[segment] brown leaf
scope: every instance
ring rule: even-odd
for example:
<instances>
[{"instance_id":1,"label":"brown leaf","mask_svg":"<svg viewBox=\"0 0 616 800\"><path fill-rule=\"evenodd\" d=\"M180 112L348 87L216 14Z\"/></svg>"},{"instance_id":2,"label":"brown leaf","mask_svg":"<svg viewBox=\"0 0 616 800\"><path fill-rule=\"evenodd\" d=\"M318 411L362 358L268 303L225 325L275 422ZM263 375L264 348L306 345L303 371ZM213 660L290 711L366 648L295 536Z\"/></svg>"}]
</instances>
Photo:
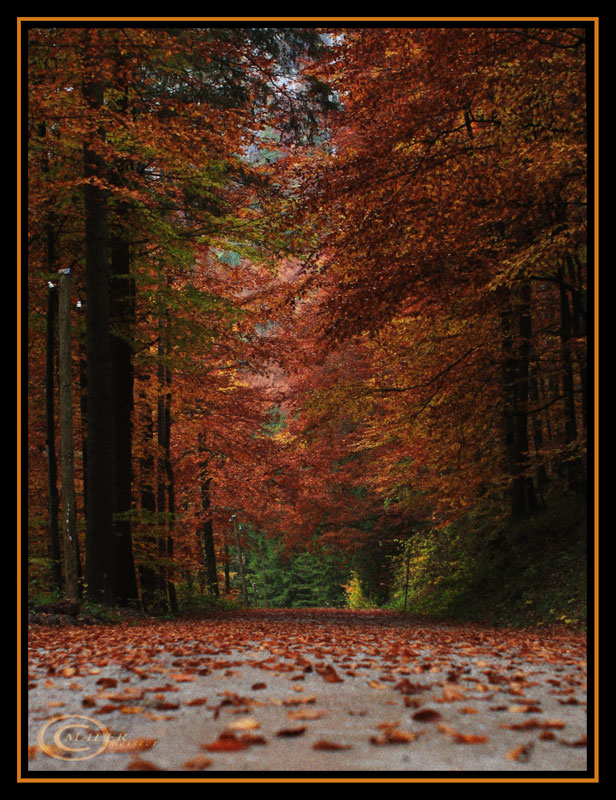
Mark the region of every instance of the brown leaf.
<instances>
[{"instance_id":1,"label":"brown leaf","mask_svg":"<svg viewBox=\"0 0 616 800\"><path fill-rule=\"evenodd\" d=\"M411 716L414 720L422 722L431 722L439 720L442 718L440 713L436 710L427 708L416 712Z\"/></svg>"},{"instance_id":2,"label":"brown leaf","mask_svg":"<svg viewBox=\"0 0 616 800\"><path fill-rule=\"evenodd\" d=\"M442 698L444 702L450 702L463 699L465 698L465 694L459 686L452 684L445 684L443 687L443 698Z\"/></svg>"},{"instance_id":3,"label":"brown leaf","mask_svg":"<svg viewBox=\"0 0 616 800\"><path fill-rule=\"evenodd\" d=\"M346 750L351 749L351 745L343 745L327 740L320 740L313 744L312 749L315 750L333 751Z\"/></svg>"},{"instance_id":4,"label":"brown leaf","mask_svg":"<svg viewBox=\"0 0 616 800\"><path fill-rule=\"evenodd\" d=\"M195 698L189 701L185 701L185 705L190 706L199 706L203 705L207 702L207 698L205 697L201 697L203 698Z\"/></svg>"},{"instance_id":5,"label":"brown leaf","mask_svg":"<svg viewBox=\"0 0 616 800\"><path fill-rule=\"evenodd\" d=\"M540 720L536 718L532 718L522 723L506 725L508 724L501 724L501 728L504 728L514 730L522 730L534 728L543 728L548 729L553 728L560 729L565 727L565 723L559 720Z\"/></svg>"},{"instance_id":6,"label":"brown leaf","mask_svg":"<svg viewBox=\"0 0 616 800\"><path fill-rule=\"evenodd\" d=\"M125 770L161 771L161 768L156 765L152 762L138 758L128 764Z\"/></svg>"},{"instance_id":7,"label":"brown leaf","mask_svg":"<svg viewBox=\"0 0 616 800\"><path fill-rule=\"evenodd\" d=\"M587 735L582 735L580 739L575 741L570 741L559 739L560 744L571 747L587 747Z\"/></svg>"},{"instance_id":8,"label":"brown leaf","mask_svg":"<svg viewBox=\"0 0 616 800\"><path fill-rule=\"evenodd\" d=\"M525 745L521 745L513 750L509 751L506 755L507 759L516 761L525 762L529 760L534 746L534 742L530 742Z\"/></svg>"},{"instance_id":9,"label":"brown leaf","mask_svg":"<svg viewBox=\"0 0 616 800\"><path fill-rule=\"evenodd\" d=\"M207 757L203 755L200 755L188 760L183 764L183 768L189 770L201 770L206 768L212 764L212 760Z\"/></svg>"},{"instance_id":10,"label":"brown leaf","mask_svg":"<svg viewBox=\"0 0 616 800\"><path fill-rule=\"evenodd\" d=\"M304 734L306 730L306 726L304 725L297 726L288 728L284 728L276 732L276 736L281 737L294 737L299 736Z\"/></svg>"},{"instance_id":11,"label":"brown leaf","mask_svg":"<svg viewBox=\"0 0 616 800\"><path fill-rule=\"evenodd\" d=\"M102 677L96 681L96 685L100 685L103 689L106 688L113 688L117 687L118 683L117 679L113 678Z\"/></svg>"},{"instance_id":12,"label":"brown leaf","mask_svg":"<svg viewBox=\"0 0 616 800\"><path fill-rule=\"evenodd\" d=\"M459 732L451 726L446 724L440 724L436 727L442 732L447 734L460 743L486 743L489 737L472 734L463 734Z\"/></svg>"},{"instance_id":13,"label":"brown leaf","mask_svg":"<svg viewBox=\"0 0 616 800\"><path fill-rule=\"evenodd\" d=\"M315 720L327 716L328 712L324 710L312 709L304 709L296 711L291 711L287 712L287 718L294 720Z\"/></svg>"},{"instance_id":14,"label":"brown leaf","mask_svg":"<svg viewBox=\"0 0 616 800\"><path fill-rule=\"evenodd\" d=\"M343 682L343 680L338 674L332 665L327 665L324 669L320 670L320 674L325 681L330 683L339 682Z\"/></svg>"},{"instance_id":15,"label":"brown leaf","mask_svg":"<svg viewBox=\"0 0 616 800\"><path fill-rule=\"evenodd\" d=\"M373 744L381 745L392 744L404 744L414 741L422 735L421 733L407 731L403 731L395 727L385 730L384 733L378 736L372 736L369 741Z\"/></svg>"},{"instance_id":16,"label":"brown leaf","mask_svg":"<svg viewBox=\"0 0 616 800\"><path fill-rule=\"evenodd\" d=\"M249 742L237 738L235 734L231 732L226 732L220 734L217 740L211 743L202 745L202 748L212 752L226 752L243 750L249 747Z\"/></svg>"},{"instance_id":17,"label":"brown leaf","mask_svg":"<svg viewBox=\"0 0 616 800\"><path fill-rule=\"evenodd\" d=\"M189 673L173 673L169 675L170 679L171 679L177 682L192 682L196 680L196 675Z\"/></svg>"}]
</instances>

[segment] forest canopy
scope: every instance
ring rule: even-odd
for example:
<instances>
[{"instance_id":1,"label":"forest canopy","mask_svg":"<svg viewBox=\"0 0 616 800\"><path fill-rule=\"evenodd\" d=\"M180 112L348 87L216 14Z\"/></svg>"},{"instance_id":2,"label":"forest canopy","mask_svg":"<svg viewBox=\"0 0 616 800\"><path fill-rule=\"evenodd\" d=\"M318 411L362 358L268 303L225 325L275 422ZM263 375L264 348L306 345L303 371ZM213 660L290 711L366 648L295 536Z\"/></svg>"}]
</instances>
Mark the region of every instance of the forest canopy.
<instances>
[{"instance_id":1,"label":"forest canopy","mask_svg":"<svg viewBox=\"0 0 616 800\"><path fill-rule=\"evenodd\" d=\"M592 202L593 28L586 24L489 24L293 27L41 23L24 25L23 109L27 306L27 531L29 588L81 600L173 614L190 598L233 598L263 605L343 605L353 597L380 604L391 601L411 563L419 570L427 552L489 526L492 544L503 554L513 543L497 533L503 525L523 523L536 536L547 509L584 516L587 499L588 428L593 424L587 343L595 252L588 206Z\"/></svg>"}]
</instances>

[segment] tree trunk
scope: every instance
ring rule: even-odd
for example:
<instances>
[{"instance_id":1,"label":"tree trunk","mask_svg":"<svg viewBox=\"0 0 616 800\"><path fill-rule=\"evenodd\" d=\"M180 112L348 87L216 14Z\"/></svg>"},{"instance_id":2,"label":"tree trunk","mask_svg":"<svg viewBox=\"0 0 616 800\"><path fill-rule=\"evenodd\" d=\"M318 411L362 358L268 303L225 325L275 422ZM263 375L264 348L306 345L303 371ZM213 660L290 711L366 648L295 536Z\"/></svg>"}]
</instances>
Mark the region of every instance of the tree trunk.
<instances>
[{"instance_id":1,"label":"tree trunk","mask_svg":"<svg viewBox=\"0 0 616 800\"><path fill-rule=\"evenodd\" d=\"M55 440L55 412L54 389L55 355L55 334L58 306L58 290L54 285L50 284L48 291L46 357L46 436L49 522L49 554L52 566L52 577L54 588L60 592L62 588L62 575L58 516L59 512L58 473Z\"/></svg>"},{"instance_id":2,"label":"tree trunk","mask_svg":"<svg viewBox=\"0 0 616 800\"><path fill-rule=\"evenodd\" d=\"M65 597L76 604L79 600L78 557L74 481L73 407L72 400L71 324L70 317L70 270L60 270L59 306L60 405L61 457L62 474L61 478L65 583Z\"/></svg>"},{"instance_id":3,"label":"tree trunk","mask_svg":"<svg viewBox=\"0 0 616 800\"><path fill-rule=\"evenodd\" d=\"M162 600L164 589L160 571L157 566L158 558L158 526L156 518L156 501L154 468L155 464L152 449L154 435L153 414L144 389L140 394L141 399L140 426L140 451L142 455L139 460L140 472L141 545L140 549L139 578L141 589L141 603L143 611L163 611Z\"/></svg>"},{"instance_id":4,"label":"tree trunk","mask_svg":"<svg viewBox=\"0 0 616 800\"><path fill-rule=\"evenodd\" d=\"M113 412L114 434L113 438L114 506L114 529L112 563L112 578L114 582L114 597L117 602L124 605L138 597L133 555L131 525L132 495L132 436L133 388L132 341L134 313L134 301L133 282L130 276L130 258L129 243L123 235L119 234L113 237L111 244L111 271L112 275L110 303L111 349L113 384Z\"/></svg>"},{"instance_id":5,"label":"tree trunk","mask_svg":"<svg viewBox=\"0 0 616 800\"><path fill-rule=\"evenodd\" d=\"M106 191L97 183L105 178L105 162L96 150L97 142L84 144L84 175L87 181L84 187L85 209L86 344L88 400L88 496L86 540L86 592L91 600L109 605L114 603L114 590L112 570L114 494L112 424L113 398L111 379L111 361L109 307L109 270L107 245L108 215ZM83 93L89 107L95 114L103 105L103 84L93 80L84 84ZM99 128L96 135L99 141L104 140L104 132ZM94 72L97 65L91 64Z\"/></svg>"},{"instance_id":6,"label":"tree trunk","mask_svg":"<svg viewBox=\"0 0 616 800\"><path fill-rule=\"evenodd\" d=\"M234 530L237 549L242 589L243 599L245 604L248 605L249 603L248 593L245 575L242 551L238 524L236 514L232 514L232 519Z\"/></svg>"},{"instance_id":7,"label":"tree trunk","mask_svg":"<svg viewBox=\"0 0 616 800\"><path fill-rule=\"evenodd\" d=\"M564 279L564 270L561 266L558 271L559 283L561 322L560 334L561 342L561 354L563 374L564 418L565 442L572 450L566 454L566 471L568 487L574 491L581 491L583 486L582 475L582 465L578 454L576 445L578 436L576 413L574 379L572 356L571 352L572 324L572 315Z\"/></svg>"},{"instance_id":8,"label":"tree trunk","mask_svg":"<svg viewBox=\"0 0 616 800\"><path fill-rule=\"evenodd\" d=\"M512 519L519 519L538 508L532 477L529 472L528 414L530 349L532 328L531 323L530 288L529 284L524 284L515 298L511 293L506 301L506 307L501 313L501 329L503 353L503 370L502 374L504 413L504 435L506 459L506 471L510 478L510 511Z\"/></svg>"},{"instance_id":9,"label":"tree trunk","mask_svg":"<svg viewBox=\"0 0 616 800\"><path fill-rule=\"evenodd\" d=\"M219 590L216 557L213 532L213 522L210 515L210 501L211 478L207 477L207 459L203 459L202 463L201 486L201 498L202 520L200 530L200 539L205 571L206 577L206 585L209 594L215 597L219 597Z\"/></svg>"},{"instance_id":10,"label":"tree trunk","mask_svg":"<svg viewBox=\"0 0 616 800\"><path fill-rule=\"evenodd\" d=\"M46 437L49 523L49 543L48 550L52 568L52 579L54 588L60 592L62 588L62 573L58 516L59 512L58 473L55 440L55 400L54 395L55 351L55 343L58 309L58 289L50 280L48 291L46 343L46 373L45 377L46 409ZM45 225L47 268L50 277L56 273L55 216L52 206L48 211ZM47 148L42 146L41 171L48 175L50 167ZM38 127L39 135L43 141L47 134L47 125L43 122Z\"/></svg>"},{"instance_id":11,"label":"tree trunk","mask_svg":"<svg viewBox=\"0 0 616 800\"><path fill-rule=\"evenodd\" d=\"M159 554L164 565L163 580L169 611L177 612L176 593L172 578L171 562L173 555L173 516L175 512L175 498L172 467L170 458L171 404L171 375L166 363L168 348L167 311L159 320L159 362L158 366L159 396L157 412L158 422L158 450L159 454L157 504L159 517L167 533L159 536Z\"/></svg>"}]
</instances>

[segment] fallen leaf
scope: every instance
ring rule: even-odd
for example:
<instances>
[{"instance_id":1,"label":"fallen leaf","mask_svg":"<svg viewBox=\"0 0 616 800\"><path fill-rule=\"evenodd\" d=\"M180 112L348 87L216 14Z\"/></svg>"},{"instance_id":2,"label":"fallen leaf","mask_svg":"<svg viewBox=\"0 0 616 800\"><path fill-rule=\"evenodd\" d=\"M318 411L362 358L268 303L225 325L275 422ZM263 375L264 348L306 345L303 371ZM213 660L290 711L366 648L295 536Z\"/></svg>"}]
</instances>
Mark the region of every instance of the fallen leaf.
<instances>
[{"instance_id":1,"label":"fallen leaf","mask_svg":"<svg viewBox=\"0 0 616 800\"><path fill-rule=\"evenodd\" d=\"M570 741L559 739L559 743L571 747L587 747L587 739L586 735L582 735L580 739L575 741Z\"/></svg>"},{"instance_id":2,"label":"fallen leaf","mask_svg":"<svg viewBox=\"0 0 616 800\"><path fill-rule=\"evenodd\" d=\"M403 744L415 741L415 740L423 734L416 732L403 731L397 728L386 729L382 735L370 737L370 743L380 745L393 744Z\"/></svg>"},{"instance_id":3,"label":"fallen leaf","mask_svg":"<svg viewBox=\"0 0 616 800\"><path fill-rule=\"evenodd\" d=\"M445 684L443 687L443 696L442 700L445 702L450 702L463 699L465 698L465 694L459 686L451 684Z\"/></svg>"},{"instance_id":4,"label":"fallen leaf","mask_svg":"<svg viewBox=\"0 0 616 800\"><path fill-rule=\"evenodd\" d=\"M333 751L346 750L351 749L351 745L343 745L327 740L320 740L312 745L312 750L318 750Z\"/></svg>"},{"instance_id":5,"label":"fallen leaf","mask_svg":"<svg viewBox=\"0 0 616 800\"><path fill-rule=\"evenodd\" d=\"M535 743L531 742L527 744L522 745L510 751L506 755L507 760L513 760L523 762L529 761Z\"/></svg>"},{"instance_id":6,"label":"fallen leaf","mask_svg":"<svg viewBox=\"0 0 616 800\"><path fill-rule=\"evenodd\" d=\"M224 752L237 751L245 749L249 746L249 742L238 739L233 732L226 732L220 734L217 740L208 744L201 745L202 748L212 752Z\"/></svg>"},{"instance_id":7,"label":"fallen leaf","mask_svg":"<svg viewBox=\"0 0 616 800\"><path fill-rule=\"evenodd\" d=\"M288 711L286 716L290 719L295 720L314 720L319 719L328 715L327 711L315 709L304 709L296 711Z\"/></svg>"},{"instance_id":8,"label":"fallen leaf","mask_svg":"<svg viewBox=\"0 0 616 800\"><path fill-rule=\"evenodd\" d=\"M533 718L522 723L512 724L501 724L501 726L499 727L514 730L523 730L533 728L547 728L545 729L553 728L560 729L565 727L565 723L559 720L541 720Z\"/></svg>"},{"instance_id":9,"label":"fallen leaf","mask_svg":"<svg viewBox=\"0 0 616 800\"><path fill-rule=\"evenodd\" d=\"M322 678L327 682L332 683L343 682L343 680L338 674L332 665L328 665L323 669L319 670Z\"/></svg>"},{"instance_id":10,"label":"fallen leaf","mask_svg":"<svg viewBox=\"0 0 616 800\"><path fill-rule=\"evenodd\" d=\"M239 719L235 720L228 724L227 728L234 730L254 730L260 728L260 723L253 717L244 717Z\"/></svg>"},{"instance_id":11,"label":"fallen leaf","mask_svg":"<svg viewBox=\"0 0 616 800\"><path fill-rule=\"evenodd\" d=\"M427 708L416 712L412 716L413 719L420 722L430 722L439 720L442 718L440 713L436 710Z\"/></svg>"},{"instance_id":12,"label":"fallen leaf","mask_svg":"<svg viewBox=\"0 0 616 800\"><path fill-rule=\"evenodd\" d=\"M183 763L183 768L189 770L200 770L204 769L208 767L212 764L212 760L205 756L197 756Z\"/></svg>"},{"instance_id":13,"label":"fallen leaf","mask_svg":"<svg viewBox=\"0 0 616 800\"><path fill-rule=\"evenodd\" d=\"M436 727L442 732L452 737L456 741L460 743L485 743L488 741L488 737L474 734L464 734L459 732L451 726L446 724L440 724Z\"/></svg>"},{"instance_id":14,"label":"fallen leaf","mask_svg":"<svg viewBox=\"0 0 616 800\"><path fill-rule=\"evenodd\" d=\"M127 765L126 770L158 771L162 769L150 761L148 761L138 758L131 762Z\"/></svg>"},{"instance_id":15,"label":"fallen leaf","mask_svg":"<svg viewBox=\"0 0 616 800\"><path fill-rule=\"evenodd\" d=\"M288 728L284 728L276 732L276 736L281 737L294 737L299 736L304 734L306 730L306 725L302 726L297 726Z\"/></svg>"},{"instance_id":16,"label":"fallen leaf","mask_svg":"<svg viewBox=\"0 0 616 800\"><path fill-rule=\"evenodd\" d=\"M173 673L169 675L170 679L171 679L177 682L192 682L196 680L196 675L189 673Z\"/></svg>"}]
</instances>

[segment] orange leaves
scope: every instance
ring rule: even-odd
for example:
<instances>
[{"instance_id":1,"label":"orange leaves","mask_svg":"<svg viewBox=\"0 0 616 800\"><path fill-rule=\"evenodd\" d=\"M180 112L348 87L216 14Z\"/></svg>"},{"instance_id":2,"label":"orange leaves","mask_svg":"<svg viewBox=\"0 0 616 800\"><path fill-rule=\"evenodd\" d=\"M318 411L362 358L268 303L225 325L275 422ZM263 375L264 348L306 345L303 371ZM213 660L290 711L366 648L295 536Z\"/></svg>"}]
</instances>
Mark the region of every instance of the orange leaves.
<instances>
[{"instance_id":1,"label":"orange leaves","mask_svg":"<svg viewBox=\"0 0 616 800\"><path fill-rule=\"evenodd\" d=\"M192 682L196 680L196 676L194 674L186 673L172 673L169 677L173 680L179 683L188 682Z\"/></svg>"},{"instance_id":2,"label":"orange leaves","mask_svg":"<svg viewBox=\"0 0 616 800\"><path fill-rule=\"evenodd\" d=\"M446 734L455 740L456 742L464 744L468 743L473 744L479 744L488 742L488 737L483 735L469 734L460 733L456 729L449 725L441 723L437 725L438 730Z\"/></svg>"},{"instance_id":3,"label":"orange leaves","mask_svg":"<svg viewBox=\"0 0 616 800\"><path fill-rule=\"evenodd\" d=\"M377 745L398 744L405 744L413 742L421 736L422 732L407 731L399 729L399 723L395 722L389 723L381 723L378 727L383 731L381 734L370 737L370 742Z\"/></svg>"},{"instance_id":4,"label":"orange leaves","mask_svg":"<svg viewBox=\"0 0 616 800\"><path fill-rule=\"evenodd\" d=\"M350 750L352 746L333 742L329 740L322 739L315 742L312 746L312 750L330 751L332 752L346 750Z\"/></svg>"},{"instance_id":5,"label":"orange leaves","mask_svg":"<svg viewBox=\"0 0 616 800\"><path fill-rule=\"evenodd\" d=\"M69 713L76 703L83 714L116 729L107 752L122 769L181 768L185 770L244 769L256 762L252 747L260 747L258 763L266 768L326 768L340 756L338 765L352 768L368 758L386 766L421 756L428 768L442 758L467 770L485 758L501 760L503 768L523 768L526 763L549 770L560 748L575 765L585 758L586 736L579 717L585 720L583 642L571 639L567 648L542 634L493 631L474 626L410 625L389 612L271 611L190 622L184 621L122 629L101 627L88 642L35 630L28 676L32 692L45 698L31 709L46 721L55 713ZM198 730L200 753L180 748L174 731L190 730L189 745ZM88 658L108 662L109 675L90 674ZM69 676L59 677L68 663L79 672L79 685ZM43 676L54 661L53 686L45 688ZM38 768L43 756L33 748L29 757ZM178 725L166 726L170 710ZM572 717L578 722L562 737ZM569 704L574 689L577 702Z\"/></svg>"},{"instance_id":6,"label":"orange leaves","mask_svg":"<svg viewBox=\"0 0 616 800\"><path fill-rule=\"evenodd\" d=\"M257 745L266 744L266 740L262 737L249 733L245 733L238 736L234 731L226 731L221 733L217 739L210 743L201 745L202 748L210 752L232 752L244 750L253 745Z\"/></svg>"},{"instance_id":7,"label":"orange leaves","mask_svg":"<svg viewBox=\"0 0 616 800\"><path fill-rule=\"evenodd\" d=\"M327 683L340 683L344 681L338 674L332 665L328 665L323 668L319 668L315 667L315 669Z\"/></svg>"}]
</instances>

